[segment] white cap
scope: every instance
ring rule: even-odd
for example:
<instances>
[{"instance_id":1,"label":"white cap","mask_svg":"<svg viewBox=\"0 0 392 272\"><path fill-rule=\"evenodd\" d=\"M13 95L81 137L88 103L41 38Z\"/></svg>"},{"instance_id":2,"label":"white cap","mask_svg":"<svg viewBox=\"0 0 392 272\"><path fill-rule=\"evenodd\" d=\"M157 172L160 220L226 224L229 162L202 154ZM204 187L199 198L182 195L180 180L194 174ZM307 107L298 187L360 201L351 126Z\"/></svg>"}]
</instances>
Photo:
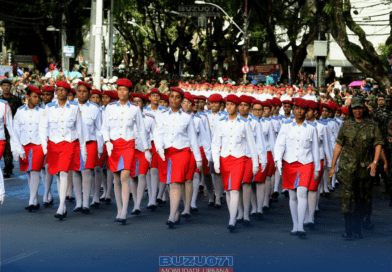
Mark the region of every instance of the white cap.
<instances>
[{"instance_id":1,"label":"white cap","mask_svg":"<svg viewBox=\"0 0 392 272\"><path fill-rule=\"evenodd\" d=\"M102 88L103 91L108 91L109 89L107 85L103 85Z\"/></svg>"},{"instance_id":2,"label":"white cap","mask_svg":"<svg viewBox=\"0 0 392 272\"><path fill-rule=\"evenodd\" d=\"M76 84L81 81L80 79L75 79L71 82Z\"/></svg>"},{"instance_id":3,"label":"white cap","mask_svg":"<svg viewBox=\"0 0 392 272\"><path fill-rule=\"evenodd\" d=\"M104 79L103 82L103 83L107 84L108 83L108 79Z\"/></svg>"},{"instance_id":4,"label":"white cap","mask_svg":"<svg viewBox=\"0 0 392 272\"><path fill-rule=\"evenodd\" d=\"M111 80L110 78L108 82L111 84L115 83L116 81L116 80L112 78Z\"/></svg>"}]
</instances>

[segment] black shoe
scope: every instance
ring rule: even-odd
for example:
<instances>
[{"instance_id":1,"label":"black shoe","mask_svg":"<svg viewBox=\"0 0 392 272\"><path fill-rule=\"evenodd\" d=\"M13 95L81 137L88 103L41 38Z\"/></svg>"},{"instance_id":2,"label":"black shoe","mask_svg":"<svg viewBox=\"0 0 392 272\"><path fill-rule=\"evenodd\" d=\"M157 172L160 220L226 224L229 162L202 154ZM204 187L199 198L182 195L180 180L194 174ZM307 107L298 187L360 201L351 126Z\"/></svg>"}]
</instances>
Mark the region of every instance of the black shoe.
<instances>
[{"instance_id":1,"label":"black shoe","mask_svg":"<svg viewBox=\"0 0 392 272\"><path fill-rule=\"evenodd\" d=\"M334 192L335 190L335 188L333 188L329 190L331 191L329 192Z\"/></svg>"},{"instance_id":2,"label":"black shoe","mask_svg":"<svg viewBox=\"0 0 392 272\"><path fill-rule=\"evenodd\" d=\"M216 204L213 206L217 209L221 209L221 205L217 204Z\"/></svg>"},{"instance_id":3,"label":"black shoe","mask_svg":"<svg viewBox=\"0 0 392 272\"><path fill-rule=\"evenodd\" d=\"M244 221L244 219L242 217L241 219L237 219L236 222L239 223L243 223Z\"/></svg>"},{"instance_id":4,"label":"black shoe","mask_svg":"<svg viewBox=\"0 0 392 272\"><path fill-rule=\"evenodd\" d=\"M100 192L103 192L104 190L102 186L100 189Z\"/></svg>"},{"instance_id":5,"label":"black shoe","mask_svg":"<svg viewBox=\"0 0 392 272\"><path fill-rule=\"evenodd\" d=\"M297 234L298 237L302 239L303 238L306 236L306 232L304 231L298 231Z\"/></svg>"},{"instance_id":6,"label":"black shoe","mask_svg":"<svg viewBox=\"0 0 392 272\"><path fill-rule=\"evenodd\" d=\"M122 225L126 225L126 219L120 219L119 221Z\"/></svg>"},{"instance_id":7,"label":"black shoe","mask_svg":"<svg viewBox=\"0 0 392 272\"><path fill-rule=\"evenodd\" d=\"M313 223L308 223L307 226L310 230L315 230L315 224Z\"/></svg>"},{"instance_id":8,"label":"black shoe","mask_svg":"<svg viewBox=\"0 0 392 272\"><path fill-rule=\"evenodd\" d=\"M279 192L274 192L271 197L274 199L277 199L279 195Z\"/></svg>"},{"instance_id":9,"label":"black shoe","mask_svg":"<svg viewBox=\"0 0 392 272\"><path fill-rule=\"evenodd\" d=\"M162 201L161 204L164 205L166 204L166 201Z\"/></svg>"},{"instance_id":10,"label":"black shoe","mask_svg":"<svg viewBox=\"0 0 392 272\"><path fill-rule=\"evenodd\" d=\"M40 208L40 204L38 203L39 204L35 205L33 209L35 210L39 210Z\"/></svg>"},{"instance_id":11,"label":"black shoe","mask_svg":"<svg viewBox=\"0 0 392 272\"><path fill-rule=\"evenodd\" d=\"M162 199L158 198L157 197L156 201L159 205L160 204L162 203Z\"/></svg>"},{"instance_id":12,"label":"black shoe","mask_svg":"<svg viewBox=\"0 0 392 272\"><path fill-rule=\"evenodd\" d=\"M102 198L100 198L99 201L101 202L105 202L106 198L104 197Z\"/></svg>"},{"instance_id":13,"label":"black shoe","mask_svg":"<svg viewBox=\"0 0 392 272\"><path fill-rule=\"evenodd\" d=\"M9 178L12 176L8 173L4 173L3 178Z\"/></svg>"},{"instance_id":14,"label":"black shoe","mask_svg":"<svg viewBox=\"0 0 392 272\"><path fill-rule=\"evenodd\" d=\"M290 234L292 236L297 236L298 234L298 232L296 231L291 231Z\"/></svg>"},{"instance_id":15,"label":"black shoe","mask_svg":"<svg viewBox=\"0 0 392 272\"><path fill-rule=\"evenodd\" d=\"M174 229L174 225L177 223L171 221L167 221L166 224L168 225L169 229Z\"/></svg>"},{"instance_id":16,"label":"black shoe","mask_svg":"<svg viewBox=\"0 0 392 272\"><path fill-rule=\"evenodd\" d=\"M75 197L69 197L69 202L73 202L75 199Z\"/></svg>"},{"instance_id":17,"label":"black shoe","mask_svg":"<svg viewBox=\"0 0 392 272\"><path fill-rule=\"evenodd\" d=\"M286 198L289 197L289 192L288 191L285 191L281 193L284 194Z\"/></svg>"},{"instance_id":18,"label":"black shoe","mask_svg":"<svg viewBox=\"0 0 392 272\"><path fill-rule=\"evenodd\" d=\"M180 215L182 216L180 217L184 217L185 219L189 219L190 218L190 214L189 213L185 213Z\"/></svg>"},{"instance_id":19,"label":"black shoe","mask_svg":"<svg viewBox=\"0 0 392 272\"><path fill-rule=\"evenodd\" d=\"M263 219L264 216L263 213L258 212L257 214L257 218L260 220Z\"/></svg>"},{"instance_id":20,"label":"black shoe","mask_svg":"<svg viewBox=\"0 0 392 272\"><path fill-rule=\"evenodd\" d=\"M228 228L230 232L233 233L236 228L236 226L234 225L228 225L227 230Z\"/></svg>"},{"instance_id":21,"label":"black shoe","mask_svg":"<svg viewBox=\"0 0 392 272\"><path fill-rule=\"evenodd\" d=\"M208 202L207 206L209 206L210 207L215 205L214 202Z\"/></svg>"},{"instance_id":22,"label":"black shoe","mask_svg":"<svg viewBox=\"0 0 392 272\"><path fill-rule=\"evenodd\" d=\"M107 204L111 203L111 199L109 198L105 198L105 201Z\"/></svg>"},{"instance_id":23,"label":"black shoe","mask_svg":"<svg viewBox=\"0 0 392 272\"><path fill-rule=\"evenodd\" d=\"M80 212L84 209L81 207L77 207L73 209L73 212Z\"/></svg>"},{"instance_id":24,"label":"black shoe","mask_svg":"<svg viewBox=\"0 0 392 272\"><path fill-rule=\"evenodd\" d=\"M66 196L66 200L69 200L70 199L69 196Z\"/></svg>"},{"instance_id":25,"label":"black shoe","mask_svg":"<svg viewBox=\"0 0 392 272\"><path fill-rule=\"evenodd\" d=\"M243 225L249 227L250 225L250 220L244 220L243 223Z\"/></svg>"},{"instance_id":26,"label":"black shoe","mask_svg":"<svg viewBox=\"0 0 392 272\"><path fill-rule=\"evenodd\" d=\"M92 207L96 207L100 206L100 203L98 202L94 202L94 203L89 206Z\"/></svg>"},{"instance_id":27,"label":"black shoe","mask_svg":"<svg viewBox=\"0 0 392 272\"><path fill-rule=\"evenodd\" d=\"M192 208L191 206L191 210L190 210L192 214L194 214L198 212L198 208Z\"/></svg>"},{"instance_id":28,"label":"black shoe","mask_svg":"<svg viewBox=\"0 0 392 272\"><path fill-rule=\"evenodd\" d=\"M130 213L133 215L138 215L142 212L138 209L135 210Z\"/></svg>"},{"instance_id":29,"label":"black shoe","mask_svg":"<svg viewBox=\"0 0 392 272\"><path fill-rule=\"evenodd\" d=\"M199 185L199 191L204 191L204 186L203 185Z\"/></svg>"},{"instance_id":30,"label":"black shoe","mask_svg":"<svg viewBox=\"0 0 392 272\"><path fill-rule=\"evenodd\" d=\"M24 208L29 212L31 212L35 209L35 205L30 205Z\"/></svg>"},{"instance_id":31,"label":"black shoe","mask_svg":"<svg viewBox=\"0 0 392 272\"><path fill-rule=\"evenodd\" d=\"M177 225L180 225L181 219L181 218L180 216L178 220L174 222L176 226Z\"/></svg>"},{"instance_id":32,"label":"black shoe","mask_svg":"<svg viewBox=\"0 0 392 272\"><path fill-rule=\"evenodd\" d=\"M131 192L129 198L131 201L132 197L132 193Z\"/></svg>"},{"instance_id":33,"label":"black shoe","mask_svg":"<svg viewBox=\"0 0 392 272\"><path fill-rule=\"evenodd\" d=\"M146 208L151 210L152 211L153 211L158 207L155 205L149 205L151 206L147 206Z\"/></svg>"},{"instance_id":34,"label":"black shoe","mask_svg":"<svg viewBox=\"0 0 392 272\"><path fill-rule=\"evenodd\" d=\"M116 218L115 218L114 222L120 222L121 220L122 219Z\"/></svg>"},{"instance_id":35,"label":"black shoe","mask_svg":"<svg viewBox=\"0 0 392 272\"><path fill-rule=\"evenodd\" d=\"M364 221L362 227L367 230L371 231L374 230L374 224L373 224L369 221Z\"/></svg>"},{"instance_id":36,"label":"black shoe","mask_svg":"<svg viewBox=\"0 0 392 272\"><path fill-rule=\"evenodd\" d=\"M53 198L48 204L51 206L55 205L53 204L54 202Z\"/></svg>"},{"instance_id":37,"label":"black shoe","mask_svg":"<svg viewBox=\"0 0 392 272\"><path fill-rule=\"evenodd\" d=\"M336 182L335 184L335 188L339 187L340 185L340 183Z\"/></svg>"},{"instance_id":38,"label":"black shoe","mask_svg":"<svg viewBox=\"0 0 392 272\"><path fill-rule=\"evenodd\" d=\"M327 197L331 196L331 193L329 192L324 192L324 196Z\"/></svg>"},{"instance_id":39,"label":"black shoe","mask_svg":"<svg viewBox=\"0 0 392 272\"><path fill-rule=\"evenodd\" d=\"M321 212L319 210L315 210L315 214L319 214Z\"/></svg>"},{"instance_id":40,"label":"black shoe","mask_svg":"<svg viewBox=\"0 0 392 272\"><path fill-rule=\"evenodd\" d=\"M60 220L60 221L64 221L62 220L66 217L66 213L64 214L59 214L57 213L53 216L56 218Z\"/></svg>"},{"instance_id":41,"label":"black shoe","mask_svg":"<svg viewBox=\"0 0 392 272\"><path fill-rule=\"evenodd\" d=\"M353 237L352 238L352 233L349 233L345 232L340 236L343 238L348 239L352 239Z\"/></svg>"},{"instance_id":42,"label":"black shoe","mask_svg":"<svg viewBox=\"0 0 392 272\"><path fill-rule=\"evenodd\" d=\"M45 207L49 207L50 206L48 202L43 202L43 206Z\"/></svg>"},{"instance_id":43,"label":"black shoe","mask_svg":"<svg viewBox=\"0 0 392 272\"><path fill-rule=\"evenodd\" d=\"M265 206L263 208L263 212L267 212L271 209L269 207Z\"/></svg>"},{"instance_id":44,"label":"black shoe","mask_svg":"<svg viewBox=\"0 0 392 272\"><path fill-rule=\"evenodd\" d=\"M89 214L90 213L90 209L89 208L85 208L85 206L82 210L82 213L85 214Z\"/></svg>"},{"instance_id":45,"label":"black shoe","mask_svg":"<svg viewBox=\"0 0 392 272\"><path fill-rule=\"evenodd\" d=\"M250 213L250 217L257 217L257 213Z\"/></svg>"}]
</instances>

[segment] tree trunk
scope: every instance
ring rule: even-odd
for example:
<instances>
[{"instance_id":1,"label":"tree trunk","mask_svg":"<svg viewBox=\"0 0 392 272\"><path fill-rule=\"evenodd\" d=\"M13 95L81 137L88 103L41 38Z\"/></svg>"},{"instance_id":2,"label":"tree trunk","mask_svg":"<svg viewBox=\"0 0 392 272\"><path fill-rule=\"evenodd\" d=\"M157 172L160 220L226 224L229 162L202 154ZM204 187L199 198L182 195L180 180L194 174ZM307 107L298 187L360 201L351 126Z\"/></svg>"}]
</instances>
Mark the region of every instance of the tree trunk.
<instances>
[{"instance_id":1,"label":"tree trunk","mask_svg":"<svg viewBox=\"0 0 392 272\"><path fill-rule=\"evenodd\" d=\"M53 61L53 57L54 57L52 52L48 44L44 38L42 33L38 26L34 26L34 29L39 38L44 51L46 55L46 61L47 63L51 63Z\"/></svg>"}]
</instances>

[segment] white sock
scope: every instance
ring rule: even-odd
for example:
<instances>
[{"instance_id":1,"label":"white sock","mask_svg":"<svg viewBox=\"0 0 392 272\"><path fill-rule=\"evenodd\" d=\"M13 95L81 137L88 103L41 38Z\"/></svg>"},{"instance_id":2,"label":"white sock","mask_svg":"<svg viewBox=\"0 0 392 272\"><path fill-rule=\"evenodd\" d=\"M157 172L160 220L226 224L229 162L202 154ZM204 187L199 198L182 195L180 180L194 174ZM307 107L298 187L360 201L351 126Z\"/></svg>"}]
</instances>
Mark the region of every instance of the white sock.
<instances>
[{"instance_id":1,"label":"white sock","mask_svg":"<svg viewBox=\"0 0 392 272\"><path fill-rule=\"evenodd\" d=\"M204 175L205 187L205 191L207 191L208 198L208 202L214 202L214 190L213 190L215 182L216 175L214 174L210 175Z\"/></svg>"},{"instance_id":2,"label":"white sock","mask_svg":"<svg viewBox=\"0 0 392 272\"><path fill-rule=\"evenodd\" d=\"M263 207L269 207L270 196L271 186L272 181L271 177L266 177L265 186L264 194L264 198Z\"/></svg>"},{"instance_id":3,"label":"white sock","mask_svg":"<svg viewBox=\"0 0 392 272\"><path fill-rule=\"evenodd\" d=\"M39 176L40 172L36 171L30 171L28 172L30 183L30 196L29 205L37 205L38 203L37 195L40 181Z\"/></svg>"},{"instance_id":4,"label":"white sock","mask_svg":"<svg viewBox=\"0 0 392 272\"><path fill-rule=\"evenodd\" d=\"M166 187L166 184L164 182L160 182L159 185L159 190L157 198L164 200L163 199L163 195L165 191Z\"/></svg>"},{"instance_id":5,"label":"white sock","mask_svg":"<svg viewBox=\"0 0 392 272\"><path fill-rule=\"evenodd\" d=\"M280 174L278 170L276 170L275 175L274 188L274 192L278 192L279 187L281 178Z\"/></svg>"},{"instance_id":6,"label":"white sock","mask_svg":"<svg viewBox=\"0 0 392 272\"><path fill-rule=\"evenodd\" d=\"M147 184L146 181L146 175L139 175L138 178L137 195L136 204L134 208L140 210L141 201L142 201L144 194L145 189Z\"/></svg>"},{"instance_id":7,"label":"white sock","mask_svg":"<svg viewBox=\"0 0 392 272\"><path fill-rule=\"evenodd\" d=\"M314 223L314 215L316 207L317 201L317 196L318 192L316 191L309 191L308 194L308 209L307 217L305 220L306 223Z\"/></svg>"},{"instance_id":8,"label":"white sock","mask_svg":"<svg viewBox=\"0 0 392 272\"><path fill-rule=\"evenodd\" d=\"M73 170L69 170L68 173L68 181L67 196L72 197L73 197L73 172L74 172Z\"/></svg>"},{"instance_id":9,"label":"white sock","mask_svg":"<svg viewBox=\"0 0 392 272\"><path fill-rule=\"evenodd\" d=\"M43 181L44 188L46 188L46 183L45 185L46 179L46 173L45 168L42 168L40 171L41 175L42 183ZM47 196L44 192L43 199L44 204L46 202L48 202L47 200Z\"/></svg>"},{"instance_id":10,"label":"white sock","mask_svg":"<svg viewBox=\"0 0 392 272\"><path fill-rule=\"evenodd\" d=\"M229 207L230 218L229 225L235 225L236 221L236 217L238 209L239 202L240 196L240 192L236 190L231 190L230 193L230 209Z\"/></svg>"},{"instance_id":11,"label":"white sock","mask_svg":"<svg viewBox=\"0 0 392 272\"><path fill-rule=\"evenodd\" d=\"M298 209L298 231L304 231L303 226L304 223L306 210L308 205L308 200L307 202L308 196L307 197L308 192L308 188L304 187L298 187L297 189Z\"/></svg>"},{"instance_id":12,"label":"white sock","mask_svg":"<svg viewBox=\"0 0 392 272\"><path fill-rule=\"evenodd\" d=\"M122 170L121 173L121 186L122 200L122 204L121 219L126 219L127 215L129 202L130 194L130 171L128 170Z\"/></svg>"},{"instance_id":13,"label":"white sock","mask_svg":"<svg viewBox=\"0 0 392 272\"><path fill-rule=\"evenodd\" d=\"M200 181L200 175L199 173L195 173L194 175L193 182L193 192L192 196L191 205L192 208L196 208L196 202L198 194Z\"/></svg>"},{"instance_id":14,"label":"white sock","mask_svg":"<svg viewBox=\"0 0 392 272\"><path fill-rule=\"evenodd\" d=\"M295 190L291 190L290 188L289 193L290 198L289 202L291 214L293 222L293 227L292 231L294 232L298 231L298 206L297 193Z\"/></svg>"},{"instance_id":15,"label":"white sock","mask_svg":"<svg viewBox=\"0 0 392 272\"><path fill-rule=\"evenodd\" d=\"M151 191L152 197L151 195L151 200L149 203L149 205L156 205L156 200L158 193L160 183L159 180L159 174L158 169L154 168L152 168L150 169L151 173Z\"/></svg>"},{"instance_id":16,"label":"white sock","mask_svg":"<svg viewBox=\"0 0 392 272\"><path fill-rule=\"evenodd\" d=\"M184 185L185 184L177 183L171 183L170 186L170 210L169 221L174 222L179 219L178 218L180 213L179 212L179 208L182 192L182 188Z\"/></svg>"},{"instance_id":17,"label":"white sock","mask_svg":"<svg viewBox=\"0 0 392 272\"><path fill-rule=\"evenodd\" d=\"M44 182L45 192L44 196L46 197L47 202L50 202L53 198L51 192L51 187L53 180L53 175L49 174L49 167L47 163L45 166L45 178Z\"/></svg>"},{"instance_id":18,"label":"white sock","mask_svg":"<svg viewBox=\"0 0 392 272\"><path fill-rule=\"evenodd\" d=\"M326 193L329 193L328 184L328 175L329 169L326 165L324 168L323 182L324 186L324 190L322 190Z\"/></svg>"},{"instance_id":19,"label":"white sock","mask_svg":"<svg viewBox=\"0 0 392 272\"><path fill-rule=\"evenodd\" d=\"M243 194L242 190L237 192L239 192L238 196L239 194L238 210L238 211L237 215L236 220L239 220L244 218L244 213L243 198Z\"/></svg>"},{"instance_id":20,"label":"white sock","mask_svg":"<svg viewBox=\"0 0 392 272\"><path fill-rule=\"evenodd\" d=\"M251 188L251 200L252 210L251 212L252 214L257 212L257 204L256 189L256 185L257 187L256 183L252 183Z\"/></svg>"},{"instance_id":21,"label":"white sock","mask_svg":"<svg viewBox=\"0 0 392 272\"><path fill-rule=\"evenodd\" d=\"M132 197L134 205L134 209L133 210L137 209L136 208L137 197L138 189L137 191L138 184L138 180L135 176L135 178L131 177L130 182L130 192L132 193Z\"/></svg>"},{"instance_id":22,"label":"white sock","mask_svg":"<svg viewBox=\"0 0 392 272\"><path fill-rule=\"evenodd\" d=\"M229 211L230 209L230 191L226 191L226 201L228 208Z\"/></svg>"},{"instance_id":23,"label":"white sock","mask_svg":"<svg viewBox=\"0 0 392 272\"><path fill-rule=\"evenodd\" d=\"M116 218L120 219L121 218L122 204L121 185L121 179L119 171L118 173L113 173L114 179L114 186L115 196L117 207L118 212ZM129 199L129 196L128 197Z\"/></svg>"},{"instance_id":24,"label":"white sock","mask_svg":"<svg viewBox=\"0 0 392 272\"><path fill-rule=\"evenodd\" d=\"M94 170L94 179L91 185L92 190L93 194L93 203L98 203L100 202L99 198L101 185L103 180L103 171L101 167L97 166ZM104 187L104 194L106 193Z\"/></svg>"},{"instance_id":25,"label":"white sock","mask_svg":"<svg viewBox=\"0 0 392 272\"><path fill-rule=\"evenodd\" d=\"M221 198L223 194L223 184L221 175L215 175L215 181L214 185L215 189L215 194L216 198L215 200L215 204L221 205Z\"/></svg>"},{"instance_id":26,"label":"white sock","mask_svg":"<svg viewBox=\"0 0 392 272\"><path fill-rule=\"evenodd\" d=\"M60 179L59 190L59 196L60 202L59 207L57 211L58 214L63 214L66 212L66 208L65 201L67 193L68 185L68 173L63 171L61 171L58 177L58 184Z\"/></svg>"},{"instance_id":27,"label":"white sock","mask_svg":"<svg viewBox=\"0 0 392 272\"><path fill-rule=\"evenodd\" d=\"M242 189L243 187L243 194L242 192L243 197L242 201L244 209L244 220L248 220L249 222L250 207L252 191L251 184L243 184Z\"/></svg>"},{"instance_id":28,"label":"white sock","mask_svg":"<svg viewBox=\"0 0 392 272\"><path fill-rule=\"evenodd\" d=\"M319 207L320 193L322 187L323 189L323 187L320 182L317 193L316 207L315 208L316 211L319 211Z\"/></svg>"},{"instance_id":29,"label":"white sock","mask_svg":"<svg viewBox=\"0 0 392 272\"><path fill-rule=\"evenodd\" d=\"M147 172L146 177L147 190L148 198L148 203L150 203L152 198L151 193L152 195L151 180L151 172L150 168Z\"/></svg>"},{"instance_id":30,"label":"white sock","mask_svg":"<svg viewBox=\"0 0 392 272\"><path fill-rule=\"evenodd\" d=\"M81 171L82 177L83 200L83 207L85 208L89 208L89 203L91 188L91 184L96 181L94 181L94 170L92 169L86 169ZM99 203L99 198L98 201Z\"/></svg>"},{"instance_id":31,"label":"white sock","mask_svg":"<svg viewBox=\"0 0 392 272\"><path fill-rule=\"evenodd\" d=\"M111 172L108 168L107 171L107 192L105 198L110 199L112 198L112 187L114 183L114 178L115 180L113 172ZM117 202L117 199L116 200Z\"/></svg>"},{"instance_id":32,"label":"white sock","mask_svg":"<svg viewBox=\"0 0 392 272\"><path fill-rule=\"evenodd\" d=\"M81 172L79 171L73 171L73 176L72 174L73 180L73 185L75 192L76 203L76 207L82 207L82 179Z\"/></svg>"},{"instance_id":33,"label":"white sock","mask_svg":"<svg viewBox=\"0 0 392 272\"><path fill-rule=\"evenodd\" d=\"M256 189L257 207L257 212L259 213L263 213L263 207L265 192L265 184L263 183L256 183Z\"/></svg>"}]
</instances>

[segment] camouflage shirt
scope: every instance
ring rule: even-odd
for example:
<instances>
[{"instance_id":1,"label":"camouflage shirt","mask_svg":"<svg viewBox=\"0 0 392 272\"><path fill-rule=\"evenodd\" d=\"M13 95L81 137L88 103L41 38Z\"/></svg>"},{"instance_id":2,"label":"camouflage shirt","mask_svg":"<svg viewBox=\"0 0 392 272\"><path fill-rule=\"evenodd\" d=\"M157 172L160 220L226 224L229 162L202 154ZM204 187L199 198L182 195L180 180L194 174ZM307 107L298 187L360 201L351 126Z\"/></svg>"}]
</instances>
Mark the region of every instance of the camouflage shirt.
<instances>
[{"instance_id":1,"label":"camouflage shirt","mask_svg":"<svg viewBox=\"0 0 392 272\"><path fill-rule=\"evenodd\" d=\"M371 115L371 116L373 119L378 125L381 131L382 136L384 140L384 146L386 147L390 146L388 144L387 138L388 134L388 125L390 121L391 119L392 121L392 115L386 108L380 109L381 108L374 110Z\"/></svg>"},{"instance_id":2,"label":"camouflage shirt","mask_svg":"<svg viewBox=\"0 0 392 272\"><path fill-rule=\"evenodd\" d=\"M159 89L161 93L168 94L169 90L169 88L167 87L162 87L162 86L157 89Z\"/></svg>"},{"instance_id":3,"label":"camouflage shirt","mask_svg":"<svg viewBox=\"0 0 392 272\"><path fill-rule=\"evenodd\" d=\"M367 167L373 162L375 153L375 146L384 144L381 132L377 124L371 118L366 118L363 122L359 123L352 119L346 119L341 127L337 137L336 142L343 147L340 157L339 168L337 175L338 180L341 181L350 183L355 178L367 178L371 176Z\"/></svg>"},{"instance_id":4,"label":"camouflage shirt","mask_svg":"<svg viewBox=\"0 0 392 272\"><path fill-rule=\"evenodd\" d=\"M18 97L14 95L11 94L9 98L4 98L4 96L2 95L0 95L0 99L7 101L10 106L10 107L12 111L12 116L14 116L15 115L18 108L23 105L22 100Z\"/></svg>"}]
</instances>

